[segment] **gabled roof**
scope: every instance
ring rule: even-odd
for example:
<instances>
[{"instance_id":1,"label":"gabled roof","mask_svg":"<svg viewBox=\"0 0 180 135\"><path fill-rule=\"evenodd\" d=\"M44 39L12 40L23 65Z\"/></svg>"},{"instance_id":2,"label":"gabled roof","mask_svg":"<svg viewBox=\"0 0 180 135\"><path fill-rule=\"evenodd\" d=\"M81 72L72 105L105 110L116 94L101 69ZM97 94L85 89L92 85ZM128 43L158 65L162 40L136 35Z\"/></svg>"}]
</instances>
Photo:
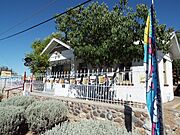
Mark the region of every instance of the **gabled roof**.
<instances>
[{"instance_id":1,"label":"gabled roof","mask_svg":"<svg viewBox=\"0 0 180 135\"><path fill-rule=\"evenodd\" d=\"M177 38L178 44L180 44L180 30L178 31L176 31L175 34Z\"/></svg>"},{"instance_id":2,"label":"gabled roof","mask_svg":"<svg viewBox=\"0 0 180 135\"><path fill-rule=\"evenodd\" d=\"M180 39L180 33L178 30L177 32L173 32L173 35L172 35L170 43L171 43L170 52L171 55L174 60L179 59L180 59L180 41L179 43Z\"/></svg>"},{"instance_id":3,"label":"gabled roof","mask_svg":"<svg viewBox=\"0 0 180 135\"><path fill-rule=\"evenodd\" d=\"M41 53L40 55L44 54L44 53L48 54L58 45L60 45L68 49L68 50L72 50L73 52L73 50L70 46L59 40L55 38L54 37L44 49Z\"/></svg>"}]
</instances>

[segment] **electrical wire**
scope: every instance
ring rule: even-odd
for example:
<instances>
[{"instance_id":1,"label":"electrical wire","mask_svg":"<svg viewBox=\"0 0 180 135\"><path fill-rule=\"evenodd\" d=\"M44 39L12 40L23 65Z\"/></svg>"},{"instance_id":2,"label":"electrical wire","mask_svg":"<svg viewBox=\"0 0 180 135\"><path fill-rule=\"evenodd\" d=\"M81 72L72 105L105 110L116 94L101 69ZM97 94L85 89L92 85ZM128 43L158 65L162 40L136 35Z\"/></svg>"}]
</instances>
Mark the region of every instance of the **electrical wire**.
<instances>
[{"instance_id":1,"label":"electrical wire","mask_svg":"<svg viewBox=\"0 0 180 135\"><path fill-rule=\"evenodd\" d=\"M43 11L45 10L57 2L57 0L53 0L51 1L45 5L41 6L41 8L39 9L31 15L25 18L20 22L17 23L9 28L3 32L0 33L0 37L1 36L7 33L18 26L22 24L31 19L39 14ZM2 57L2 61L4 61L5 65L9 65L9 63L7 59L1 54L0 55L0 60Z\"/></svg>"},{"instance_id":2,"label":"electrical wire","mask_svg":"<svg viewBox=\"0 0 180 135\"><path fill-rule=\"evenodd\" d=\"M3 32L0 33L0 37L1 36L7 33L18 26L24 23L33 18L39 14L43 11L50 7L51 6L58 1L56 0L52 0L54 1L51 1L47 4L44 6L43 6L38 10L31 15L25 18L20 22L17 23L9 28Z\"/></svg>"},{"instance_id":3,"label":"electrical wire","mask_svg":"<svg viewBox=\"0 0 180 135\"><path fill-rule=\"evenodd\" d=\"M35 28L52 20L58 17L71 11L75 9L88 3L92 1L93 0L88 0L84 2L80 4L79 4L76 6L72 8L70 8L70 9L59 14L54 16L55 17L52 17L44 21L32 26L28 28L13 34L5 37L4 38L0 38L0 41L8 39L23 33L30 30Z\"/></svg>"}]
</instances>

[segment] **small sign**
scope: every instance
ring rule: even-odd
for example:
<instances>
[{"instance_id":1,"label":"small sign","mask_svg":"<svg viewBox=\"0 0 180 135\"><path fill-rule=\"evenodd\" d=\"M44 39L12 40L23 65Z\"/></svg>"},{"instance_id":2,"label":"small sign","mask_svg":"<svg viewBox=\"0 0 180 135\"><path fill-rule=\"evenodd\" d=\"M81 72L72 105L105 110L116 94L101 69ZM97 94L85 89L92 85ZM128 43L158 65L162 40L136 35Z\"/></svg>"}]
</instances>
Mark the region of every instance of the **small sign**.
<instances>
[{"instance_id":1,"label":"small sign","mask_svg":"<svg viewBox=\"0 0 180 135\"><path fill-rule=\"evenodd\" d=\"M12 73L11 71L1 71L1 77L11 77Z\"/></svg>"}]
</instances>

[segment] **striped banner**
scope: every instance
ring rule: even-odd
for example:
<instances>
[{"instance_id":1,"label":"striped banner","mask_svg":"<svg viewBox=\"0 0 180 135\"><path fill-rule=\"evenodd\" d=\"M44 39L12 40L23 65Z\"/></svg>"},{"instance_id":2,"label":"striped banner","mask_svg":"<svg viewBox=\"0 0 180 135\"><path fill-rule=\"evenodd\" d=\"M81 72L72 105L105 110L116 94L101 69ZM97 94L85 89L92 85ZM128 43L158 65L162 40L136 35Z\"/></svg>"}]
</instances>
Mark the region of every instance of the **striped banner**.
<instances>
[{"instance_id":1,"label":"striped banner","mask_svg":"<svg viewBox=\"0 0 180 135\"><path fill-rule=\"evenodd\" d=\"M155 31L154 24L155 21L153 13L154 13L153 6L152 4L150 11L149 9L149 12L148 17L146 23L146 25L144 33L144 65L146 68L146 101L148 110L150 115L152 126L152 135L163 135L164 131L163 132L162 106L161 97L161 93L159 81L158 69L158 65L156 53Z\"/></svg>"}]
</instances>

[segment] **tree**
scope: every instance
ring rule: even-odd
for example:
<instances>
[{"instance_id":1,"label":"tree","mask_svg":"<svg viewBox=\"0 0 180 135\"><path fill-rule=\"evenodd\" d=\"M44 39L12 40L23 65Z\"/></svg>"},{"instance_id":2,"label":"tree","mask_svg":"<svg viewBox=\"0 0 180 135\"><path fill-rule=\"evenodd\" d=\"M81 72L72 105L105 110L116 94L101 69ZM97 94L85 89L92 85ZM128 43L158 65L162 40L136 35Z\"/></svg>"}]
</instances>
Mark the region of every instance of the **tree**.
<instances>
[{"instance_id":1,"label":"tree","mask_svg":"<svg viewBox=\"0 0 180 135\"><path fill-rule=\"evenodd\" d=\"M124 63L126 64L130 62L134 59L142 59L143 55L143 37L145 25L148 13L148 8L145 4L137 5L136 10L134 10L128 6L128 0L120 0L120 2L110 11L107 5L103 4L93 3L86 7L82 7L72 10L65 15L61 16L56 19L56 26L57 30L63 33L63 41L65 42L69 41L75 51L75 55L79 58L83 59L87 63L98 66L98 67L105 66L109 66L115 63ZM166 52L168 51L169 47L167 43L170 39L170 35L171 29L166 29L166 25L159 25L156 20L156 32L157 44L158 48ZM135 41L139 41L139 44L135 45Z\"/></svg>"},{"instance_id":2,"label":"tree","mask_svg":"<svg viewBox=\"0 0 180 135\"><path fill-rule=\"evenodd\" d=\"M157 49L160 50L161 50L165 53L167 53L169 51L170 47L171 46L167 43L169 42L172 35L173 30L174 32L173 28L167 28L165 24L159 24L158 20L156 18L155 23L155 32ZM139 38L139 40L141 39L142 41L143 37L143 34L144 30L147 17L148 13L148 6L147 6L144 4L140 4L136 6L136 10L135 17L136 15L136 20L139 24L139 26L135 29L139 30L136 32L139 34L137 34ZM156 11L155 13L155 19L156 17ZM140 23L141 22L143 23Z\"/></svg>"},{"instance_id":3,"label":"tree","mask_svg":"<svg viewBox=\"0 0 180 135\"><path fill-rule=\"evenodd\" d=\"M32 52L28 54L26 54L26 57L28 57L32 59L32 63L29 67L31 71L33 74L38 73L44 73L49 66L49 60L48 62L49 56L46 54L41 55L41 53L43 50L47 45L53 37L56 38L60 38L60 33L53 33L53 34L47 37L43 40L37 40L33 42L31 48L32 46Z\"/></svg>"}]
</instances>

